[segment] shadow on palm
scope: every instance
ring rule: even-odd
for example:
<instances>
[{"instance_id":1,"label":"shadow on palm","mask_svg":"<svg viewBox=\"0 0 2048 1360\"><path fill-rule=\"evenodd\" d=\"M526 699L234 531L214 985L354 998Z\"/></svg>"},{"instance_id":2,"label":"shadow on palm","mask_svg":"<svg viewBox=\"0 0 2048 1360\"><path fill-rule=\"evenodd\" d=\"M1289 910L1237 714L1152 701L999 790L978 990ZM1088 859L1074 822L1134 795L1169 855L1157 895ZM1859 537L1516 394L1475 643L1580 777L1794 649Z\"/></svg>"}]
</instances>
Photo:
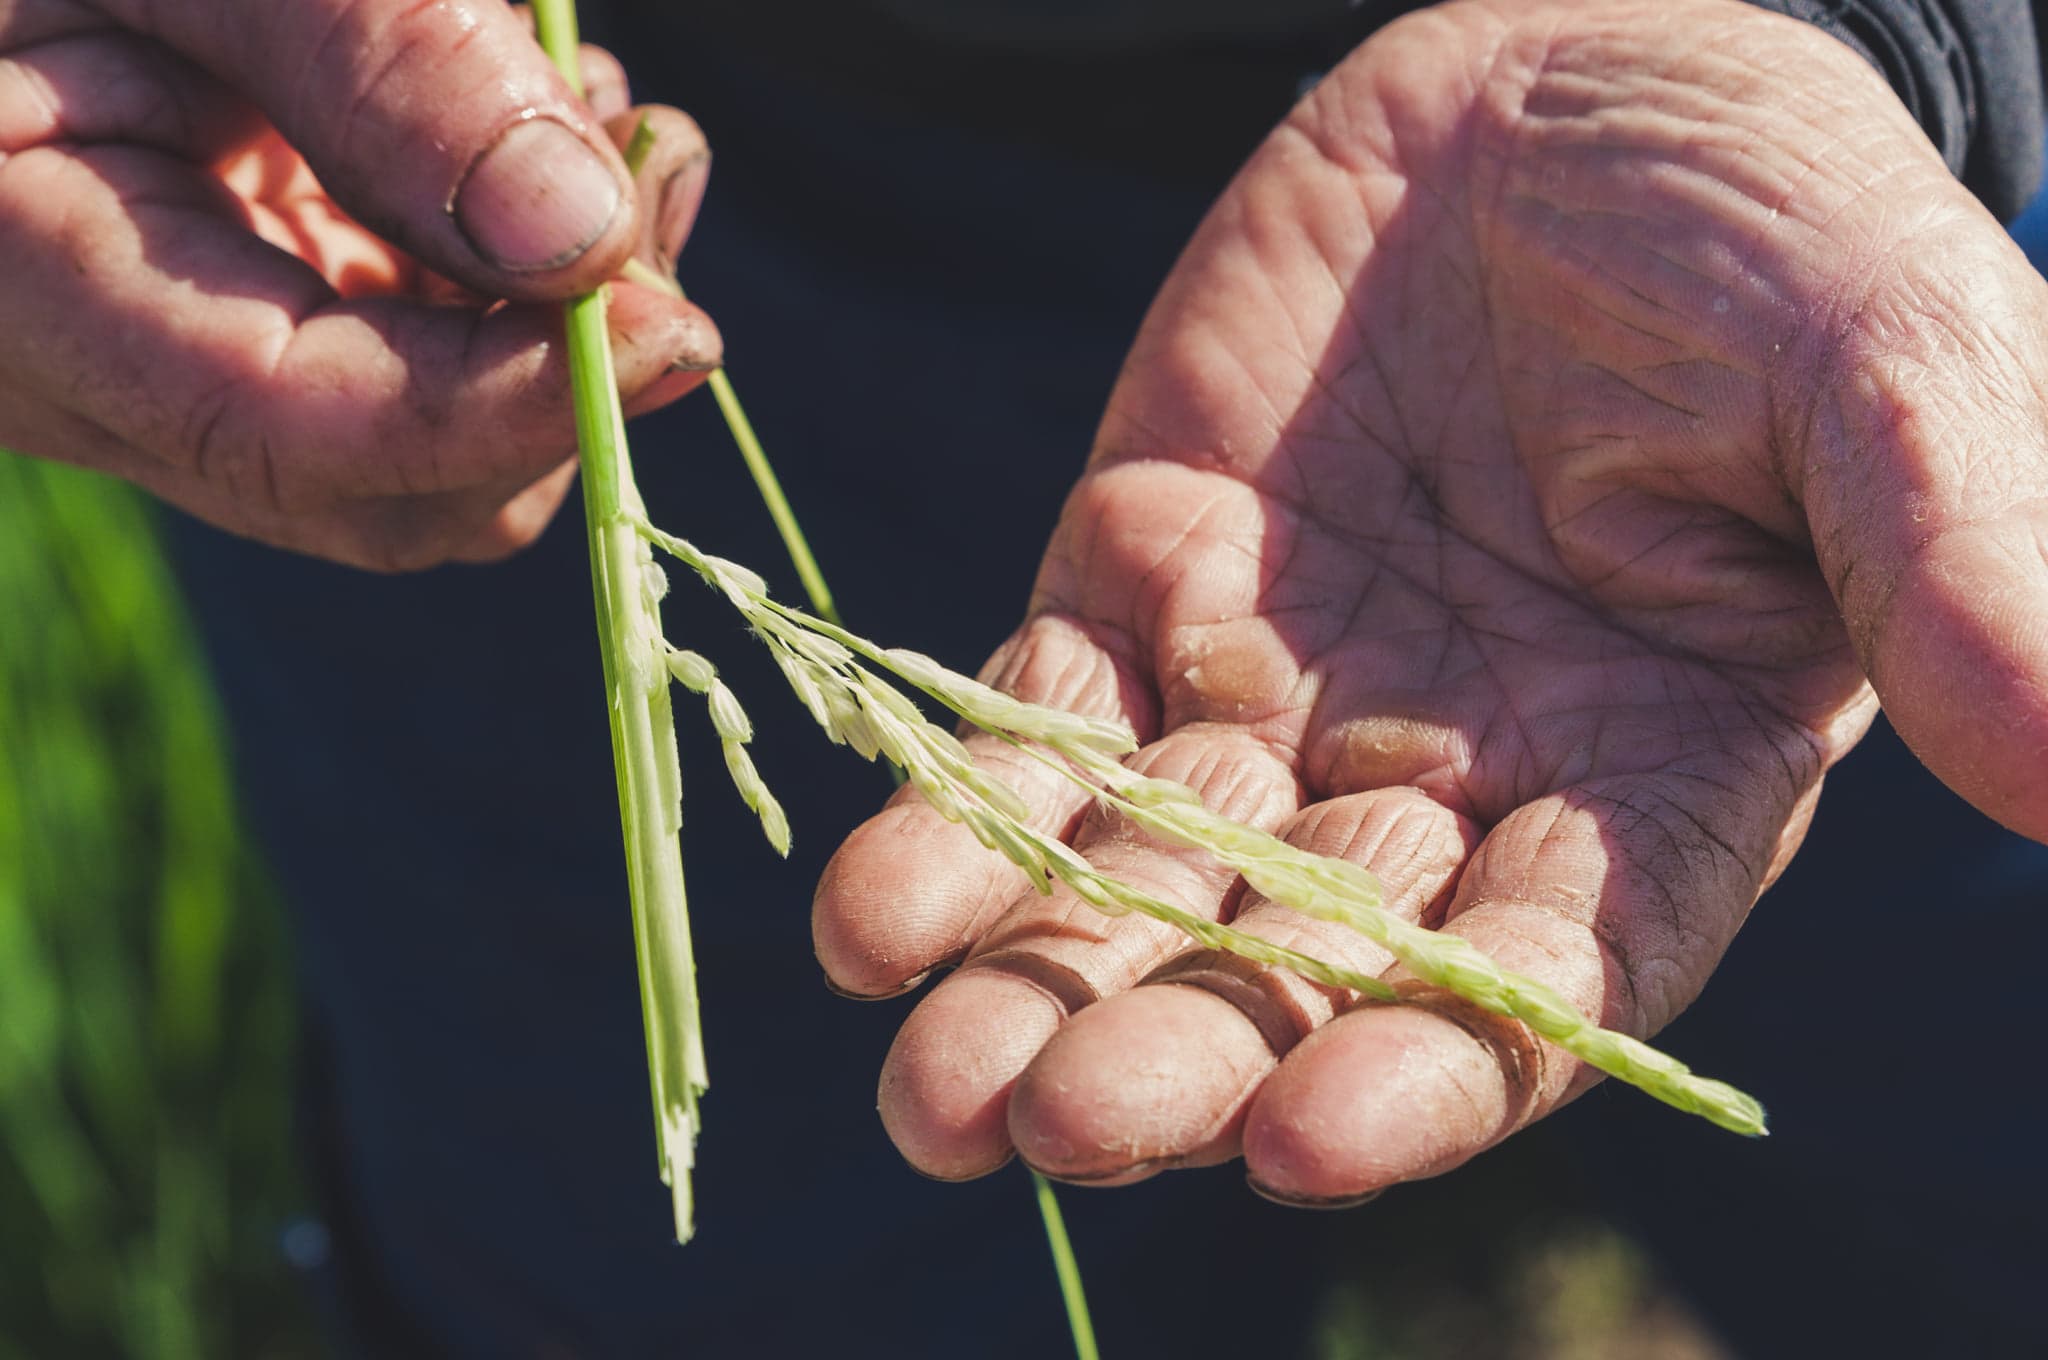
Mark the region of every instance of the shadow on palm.
<instances>
[{"instance_id":1,"label":"shadow on palm","mask_svg":"<svg viewBox=\"0 0 2048 1360\"><path fill-rule=\"evenodd\" d=\"M1258 742L1282 758L1313 802L1405 785L1509 841L1480 848L1531 870L1554 850L1574 857L1561 898L1548 903L1630 962L1608 980L1685 991L1681 955L1721 947L1781 851L1780 834L1873 711L1798 511L1773 471L1767 383L1740 352L1781 272L1744 223L1705 216L1668 182L1707 175L1657 145L1625 151L1554 126L1589 113L1538 85L1513 125L1472 110L1438 134L1425 110L1382 95L1397 143L1383 159L1358 154L1315 103L1273 140L1190 250L1141 338L1044 581L1046 598L1128 634L1157 677L1163 730ZM1608 997L1611 1022L1660 1026L1686 997ZM1465 896L1496 891L1499 865Z\"/></svg>"}]
</instances>

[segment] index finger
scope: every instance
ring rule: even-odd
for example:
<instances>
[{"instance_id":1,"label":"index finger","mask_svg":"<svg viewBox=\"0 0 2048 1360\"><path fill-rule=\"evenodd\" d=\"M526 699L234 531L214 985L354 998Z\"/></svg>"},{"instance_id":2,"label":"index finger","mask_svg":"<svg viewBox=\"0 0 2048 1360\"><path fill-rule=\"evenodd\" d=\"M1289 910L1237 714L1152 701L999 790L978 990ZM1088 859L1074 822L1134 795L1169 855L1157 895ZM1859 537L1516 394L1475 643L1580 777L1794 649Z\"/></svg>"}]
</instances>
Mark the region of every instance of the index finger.
<instances>
[{"instance_id":1,"label":"index finger","mask_svg":"<svg viewBox=\"0 0 2048 1360\"><path fill-rule=\"evenodd\" d=\"M30 451L112 466L119 456L145 455L192 486L172 498L219 522L232 521L236 504L288 515L379 495L419 495L533 480L557 465L575 446L558 314L543 307L454 308L393 297L340 301L314 269L252 236L215 185L175 158L139 148L31 149L9 159L0 180L0 245L14 266L0 308L10 336L9 371L46 400L26 405L67 409L74 427L15 433ZM620 285L610 312L617 371L628 403L667 400L717 362L718 339L709 319L687 302Z\"/></svg>"}]
</instances>

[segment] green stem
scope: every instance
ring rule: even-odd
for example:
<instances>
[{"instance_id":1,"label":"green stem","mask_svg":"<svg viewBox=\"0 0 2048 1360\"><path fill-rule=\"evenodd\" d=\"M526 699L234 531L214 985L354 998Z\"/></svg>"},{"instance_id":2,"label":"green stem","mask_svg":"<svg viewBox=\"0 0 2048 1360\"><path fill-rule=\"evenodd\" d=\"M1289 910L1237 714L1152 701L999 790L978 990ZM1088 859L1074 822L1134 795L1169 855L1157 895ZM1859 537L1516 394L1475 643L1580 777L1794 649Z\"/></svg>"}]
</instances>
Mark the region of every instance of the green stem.
<instances>
[{"instance_id":1,"label":"green stem","mask_svg":"<svg viewBox=\"0 0 2048 1360\"><path fill-rule=\"evenodd\" d=\"M606 319L606 296L602 289L573 300L567 307L567 350L576 420L594 598L618 787L662 1179L671 1187L677 1240L687 1241L692 1231L691 1169L698 1126L697 1100L708 1086L680 849L680 778L658 610L659 591L651 553L633 525L644 513L630 465ZM581 89L577 68L578 37L572 0L536 0L534 11L540 43L573 88Z\"/></svg>"},{"instance_id":2,"label":"green stem","mask_svg":"<svg viewBox=\"0 0 2048 1360\"><path fill-rule=\"evenodd\" d=\"M1073 1336L1077 1360L1100 1360L1079 1269L1053 1188L1046 1178L1034 1170L1031 1176Z\"/></svg>"},{"instance_id":3,"label":"green stem","mask_svg":"<svg viewBox=\"0 0 2048 1360\"><path fill-rule=\"evenodd\" d=\"M830 591L777 476L749 420L724 367L710 373L708 384L768 512L815 613L835 624L842 624ZM678 283L636 259L627 263L622 276L635 283L681 297L686 296ZM643 146L640 159L647 153Z\"/></svg>"},{"instance_id":4,"label":"green stem","mask_svg":"<svg viewBox=\"0 0 2048 1360\"><path fill-rule=\"evenodd\" d=\"M710 373L709 386L787 551L814 612L837 625L841 621L831 594L779 482L723 367Z\"/></svg>"},{"instance_id":5,"label":"green stem","mask_svg":"<svg viewBox=\"0 0 2048 1360\"><path fill-rule=\"evenodd\" d=\"M680 787L658 615L646 587L653 554L637 528L646 518L632 479L604 317L604 294L600 291L570 304L568 346L583 474L587 529L634 910L643 1002L664 1180L674 1188L677 1240L687 1241L691 1231L688 1175L697 1126L696 1098L706 1085L679 847ZM832 596L784 492L723 368L712 373L709 385L815 611L834 625L841 623ZM1079 1271L1052 1186L1035 1171L1031 1174L1079 1360L1100 1360ZM580 92L573 0L536 0L534 11L541 43L571 86ZM627 276L682 295L680 286L633 260ZM627 151L634 164L644 160L651 141L643 121ZM681 1020L681 1048L675 1047L670 1017Z\"/></svg>"},{"instance_id":6,"label":"green stem","mask_svg":"<svg viewBox=\"0 0 2048 1360\"><path fill-rule=\"evenodd\" d=\"M711 375L711 386L730 430L744 457L814 608L844 641L859 641L845 631L828 588L768 460L722 368ZM1074 1341L1077 1360L1100 1360L1080 1272L1051 1183L1034 1170L1030 1173ZM893 782L900 787L905 780L904 770L889 762Z\"/></svg>"}]
</instances>

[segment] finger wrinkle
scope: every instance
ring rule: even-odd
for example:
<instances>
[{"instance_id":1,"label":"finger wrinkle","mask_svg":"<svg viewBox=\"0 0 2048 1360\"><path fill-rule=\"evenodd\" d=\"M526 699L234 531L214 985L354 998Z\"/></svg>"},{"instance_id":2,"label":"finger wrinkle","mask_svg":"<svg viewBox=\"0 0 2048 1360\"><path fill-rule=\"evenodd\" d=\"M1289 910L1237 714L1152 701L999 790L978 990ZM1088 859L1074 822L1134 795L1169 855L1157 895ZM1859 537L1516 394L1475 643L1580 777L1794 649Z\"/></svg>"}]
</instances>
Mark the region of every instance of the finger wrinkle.
<instances>
[{"instance_id":1,"label":"finger wrinkle","mask_svg":"<svg viewBox=\"0 0 2048 1360\"><path fill-rule=\"evenodd\" d=\"M1289 908L1258 897L1233 923L1236 927L1269 942L1369 976L1382 976L1398 961L1392 952L1343 924L1307 918ZM1359 993L1300 976L1283 967L1265 967L1230 958L1234 961L1222 965L1229 971L1240 972L1262 989L1295 1020L1295 1041L1360 1001Z\"/></svg>"},{"instance_id":2,"label":"finger wrinkle","mask_svg":"<svg viewBox=\"0 0 2048 1360\"><path fill-rule=\"evenodd\" d=\"M1185 940L1177 928L1138 913L1112 917L1101 914L1064 888L1046 898L1024 897L978 944L969 961L1012 950L1057 960L1086 979L1099 996L1124 991ZM1114 838L1095 845L1077 843L1102 872L1203 919L1220 920L1230 908L1237 878L1234 872L1205 857L1162 852L1154 846Z\"/></svg>"},{"instance_id":3,"label":"finger wrinkle","mask_svg":"<svg viewBox=\"0 0 2048 1360\"><path fill-rule=\"evenodd\" d=\"M955 961L964 956L972 941L981 935L1013 905L1032 890L1009 861L979 845L978 840L973 847L986 855L986 872L975 905L958 936L958 946L943 961ZM964 841L960 853L967 853Z\"/></svg>"},{"instance_id":4,"label":"finger wrinkle","mask_svg":"<svg viewBox=\"0 0 2048 1360\"><path fill-rule=\"evenodd\" d=\"M1194 791L1209 811L1247 825L1272 830L1300 804L1301 792L1288 759L1266 742L1223 725L1197 724L1182 728L1137 754L1128 764L1140 774L1180 782Z\"/></svg>"},{"instance_id":5,"label":"finger wrinkle","mask_svg":"<svg viewBox=\"0 0 2048 1360\"><path fill-rule=\"evenodd\" d=\"M1002 948L975 955L955 976L962 978L988 971L996 972L1036 989L1057 1011L1060 1020L1065 1020L1101 999L1103 992L1084 974L1041 953L1017 948Z\"/></svg>"},{"instance_id":6,"label":"finger wrinkle","mask_svg":"<svg viewBox=\"0 0 2048 1360\"><path fill-rule=\"evenodd\" d=\"M1384 907L1410 919L1422 919L1431 905L1447 897L1479 837L1477 825L1422 792L1408 789L1387 789L1317 804L1308 809L1284 838L1301 849L1369 866L1391 891Z\"/></svg>"},{"instance_id":7,"label":"finger wrinkle","mask_svg":"<svg viewBox=\"0 0 2048 1360\"><path fill-rule=\"evenodd\" d=\"M201 481L224 482L231 495L235 492L233 469L235 460L224 455L222 449L221 426L230 411L241 388L239 381L227 380L195 395L186 419L184 436L180 441L182 446L191 450L191 468ZM263 507L272 512L281 512L283 508L272 501ZM223 468L229 469L229 474L224 480L220 474Z\"/></svg>"},{"instance_id":8,"label":"finger wrinkle","mask_svg":"<svg viewBox=\"0 0 2048 1360\"><path fill-rule=\"evenodd\" d=\"M1284 1054L1303 1038L1362 1001L1361 993L1296 974L1286 967L1252 964L1226 953L1214 961L1191 965L1186 976L1157 974L1158 980L1209 986L1211 971L1224 974L1218 985L1233 998L1256 1002L1286 1019L1284 1029L1258 1020L1262 1033L1285 1038L1275 1052ZM1338 924L1304 919L1287 909L1265 902L1236 923L1237 927L1271 944L1371 977L1382 976L1399 961L1391 951Z\"/></svg>"},{"instance_id":9,"label":"finger wrinkle","mask_svg":"<svg viewBox=\"0 0 2048 1360\"><path fill-rule=\"evenodd\" d=\"M1129 721L1143 741L1157 723L1156 704L1147 685L1138 679L1137 654L1129 635L1110 625L1068 613L1036 612L1020 632L996 651L979 675L981 681L1025 700L1091 716Z\"/></svg>"},{"instance_id":10,"label":"finger wrinkle","mask_svg":"<svg viewBox=\"0 0 2048 1360\"><path fill-rule=\"evenodd\" d=\"M1144 917L1113 917L1100 913L1063 887L1044 897L1029 892L1020 896L1005 916L975 944L970 959L1030 943L1037 952L1073 948L1092 954L1120 934L1139 930L1148 925L1171 930ZM1160 896L1154 884L1132 884Z\"/></svg>"},{"instance_id":11,"label":"finger wrinkle","mask_svg":"<svg viewBox=\"0 0 2048 1360\"><path fill-rule=\"evenodd\" d=\"M1315 1014L1283 979L1326 993L1330 990L1281 970L1269 969L1221 951L1198 950L1173 958L1140 981L1141 986L1182 986L1206 992L1229 1004L1256 1030L1275 1060L1286 1054L1328 1016Z\"/></svg>"}]
</instances>

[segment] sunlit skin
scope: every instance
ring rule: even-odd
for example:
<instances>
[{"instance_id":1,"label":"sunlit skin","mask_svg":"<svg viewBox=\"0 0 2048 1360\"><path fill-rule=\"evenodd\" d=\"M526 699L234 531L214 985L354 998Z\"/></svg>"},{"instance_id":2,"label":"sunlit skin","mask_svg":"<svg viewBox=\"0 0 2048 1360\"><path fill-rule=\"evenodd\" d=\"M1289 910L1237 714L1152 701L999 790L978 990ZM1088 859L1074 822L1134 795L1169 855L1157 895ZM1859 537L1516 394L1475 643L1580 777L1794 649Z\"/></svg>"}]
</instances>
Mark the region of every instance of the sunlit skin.
<instances>
[{"instance_id":1,"label":"sunlit skin","mask_svg":"<svg viewBox=\"0 0 2048 1360\"><path fill-rule=\"evenodd\" d=\"M679 250L704 179L704 142L692 123L671 109L653 112L664 133L634 186L614 148L632 129L623 72L608 55L587 52L590 103L574 98L535 48L523 20L501 4L275 3L144 4L141 0L0 0L0 431L0 445L109 471L233 532L377 570L501 556L536 537L567 491L575 446L556 300L604 281L639 247L652 263ZM465 238L448 207L467 171L509 128L538 117L566 129L602 159L618 209L580 257L552 269L500 269ZM621 284L611 314L619 377L630 410L652 409L694 387L718 358L717 332L696 308L653 291Z\"/></svg>"},{"instance_id":2,"label":"sunlit skin","mask_svg":"<svg viewBox=\"0 0 2048 1360\"><path fill-rule=\"evenodd\" d=\"M1697 995L1750 905L1797 846L1822 780L1883 704L1929 766L1988 813L2034 838L2048 836L2047 290L1863 62L1816 31L1727 0L1442 5L1380 34L1318 86L1228 190L1158 297L1048 552L1031 615L988 674L1024 696L1129 719L1148 741L1138 763L1195 785L1217 809L1375 868L1400 912L1459 933L1622 1029L1649 1035ZM590 53L591 102L576 100L497 0L0 1L0 444L109 471L240 534L382 570L501 555L537 535L564 493L573 438L555 302L680 247L705 179L702 138L674 110L635 185L613 149L633 122L617 64ZM1586 1075L1515 1027L1442 1004L1382 1007L1187 950L1164 928L1023 895L1014 874L904 793L835 857L816 900L817 951L836 987L889 995L964 959L910 1014L881 1076L882 1118L913 1166L944 1178L984 1174L1014 1154L1069 1180L1112 1182L1239 1156L1265 1193L1330 1204L1454 1165L1585 1088ZM1089 815L1071 790L995 746L987 754L1102 866L1192 909L1373 972L1389 962L1364 942L1241 896L1231 877ZM656 290L615 288L612 334L630 410L674 400L719 354L709 320ZM530 246L545 195L585 153L583 182L618 209L572 253L511 268L481 245ZM557 148L461 226L464 176L516 129L542 126ZM1817 964L1815 1005L1859 1002Z\"/></svg>"},{"instance_id":3,"label":"sunlit skin","mask_svg":"<svg viewBox=\"0 0 2048 1360\"><path fill-rule=\"evenodd\" d=\"M1748 910L1800 843L1826 770L1864 733L1879 705L1949 784L2022 833L2048 837L2047 290L1865 62L1814 30L1731 3L1448 4L1382 32L1325 80L1237 177L1173 272L1138 339L1043 564L1029 619L989 668L1019 694L1129 719L1148 743L1136 762L1194 785L1215 809L1372 867L1406 914L1462 935L1620 1029L1651 1035L1698 995ZM820 960L842 990L880 996L958 961L903 1024L880 1077L881 1117L906 1158L932 1176L970 1178L1012 1156L1068 1180L1111 1183L1242 1156L1257 1188L1291 1202L1340 1203L1453 1166L1584 1090L1590 1074L1516 1025L1438 1002L1386 1007L1190 950L1168 927L1026 892L1013 872L905 793L843 846L822 883L814 916ZM1392 961L1366 942L1248 896L1230 875L1082 809L1078 794L989 744L1042 811L1098 863L1182 906L1373 973Z\"/></svg>"}]
</instances>

